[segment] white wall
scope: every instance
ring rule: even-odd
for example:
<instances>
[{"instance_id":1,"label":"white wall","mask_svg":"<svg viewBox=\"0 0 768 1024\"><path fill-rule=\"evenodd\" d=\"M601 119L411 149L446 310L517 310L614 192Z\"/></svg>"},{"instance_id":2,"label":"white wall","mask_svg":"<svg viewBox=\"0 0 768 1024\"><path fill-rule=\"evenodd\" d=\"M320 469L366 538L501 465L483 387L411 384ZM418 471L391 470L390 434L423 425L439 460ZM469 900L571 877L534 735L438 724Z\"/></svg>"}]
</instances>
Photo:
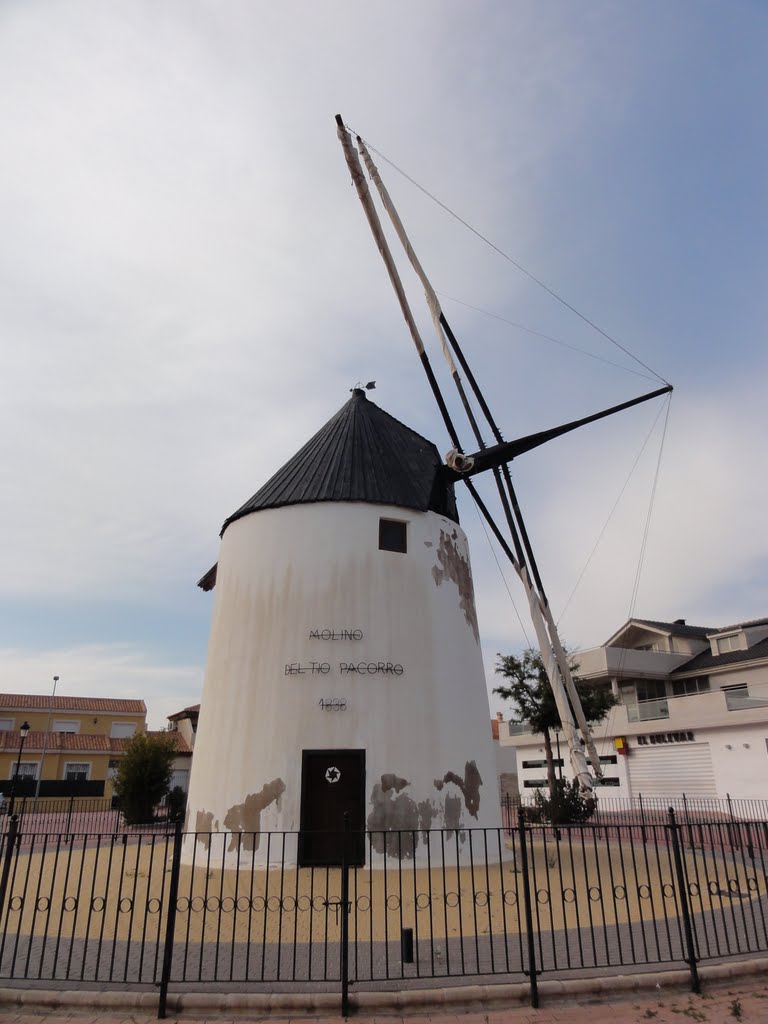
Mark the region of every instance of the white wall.
<instances>
[{"instance_id":1,"label":"white wall","mask_svg":"<svg viewBox=\"0 0 768 1024\"><path fill-rule=\"evenodd\" d=\"M768 737L768 723L710 731L708 736L712 753L718 796L724 799L728 794L735 799L768 799L768 749L765 742Z\"/></svg>"},{"instance_id":2,"label":"white wall","mask_svg":"<svg viewBox=\"0 0 768 1024\"><path fill-rule=\"evenodd\" d=\"M297 830L300 823L302 749L366 749L366 814L377 800L394 827L497 826L500 820L495 761L465 535L458 525L439 515L360 503L318 503L257 512L229 525L221 544L207 664L189 796L189 828L235 828L240 810L248 802L246 829ZM408 521L408 553L378 551L379 517ZM475 762L482 780L477 818L470 813L467 797L456 783L442 781L449 772L464 781L467 762ZM340 662L402 664L402 675L341 675ZM359 641L312 639L311 630L361 630ZM285 665L329 663L329 674L286 674ZM382 775L394 775L408 782L399 792L381 793ZM322 698L346 700L344 711L322 711L317 702Z\"/></svg>"}]
</instances>

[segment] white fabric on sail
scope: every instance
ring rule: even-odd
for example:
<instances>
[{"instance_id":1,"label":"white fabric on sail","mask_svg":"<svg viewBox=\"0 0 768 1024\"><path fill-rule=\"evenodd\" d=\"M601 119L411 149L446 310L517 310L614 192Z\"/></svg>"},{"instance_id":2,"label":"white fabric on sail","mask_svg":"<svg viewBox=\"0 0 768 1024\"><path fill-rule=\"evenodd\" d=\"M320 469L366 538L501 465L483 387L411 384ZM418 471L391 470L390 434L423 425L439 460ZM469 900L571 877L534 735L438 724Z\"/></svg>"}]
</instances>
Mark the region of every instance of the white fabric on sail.
<instances>
[{"instance_id":1,"label":"white fabric on sail","mask_svg":"<svg viewBox=\"0 0 768 1024\"><path fill-rule=\"evenodd\" d=\"M542 602L531 583L526 566L521 566L518 573L528 597L530 613L542 657L560 719L563 732L569 750L571 765L574 776L583 792L589 794L593 792L595 780L590 772L584 750L581 744L573 713L561 675L545 619Z\"/></svg>"},{"instance_id":2,"label":"white fabric on sail","mask_svg":"<svg viewBox=\"0 0 768 1024\"><path fill-rule=\"evenodd\" d=\"M412 266L424 288L427 303L446 362L452 375L458 374L440 319L442 312L438 298L412 247L399 215L363 140L358 135L357 145L371 179L376 186L383 204Z\"/></svg>"},{"instance_id":3,"label":"white fabric on sail","mask_svg":"<svg viewBox=\"0 0 768 1024\"><path fill-rule=\"evenodd\" d=\"M385 238L381 224L373 204L364 174L357 153L352 146L348 132L339 124L337 128L337 134L342 146L348 167L377 246L385 265L415 346L420 356L424 354L424 345L410 309L399 275L390 250Z\"/></svg>"},{"instance_id":4,"label":"white fabric on sail","mask_svg":"<svg viewBox=\"0 0 768 1024\"><path fill-rule=\"evenodd\" d=\"M598 778L602 778L603 772L600 761L572 674L570 665L560 639L557 627L548 604L542 600L542 611L547 623L555 655L566 690L575 713L576 719L582 734L591 763Z\"/></svg>"}]
</instances>

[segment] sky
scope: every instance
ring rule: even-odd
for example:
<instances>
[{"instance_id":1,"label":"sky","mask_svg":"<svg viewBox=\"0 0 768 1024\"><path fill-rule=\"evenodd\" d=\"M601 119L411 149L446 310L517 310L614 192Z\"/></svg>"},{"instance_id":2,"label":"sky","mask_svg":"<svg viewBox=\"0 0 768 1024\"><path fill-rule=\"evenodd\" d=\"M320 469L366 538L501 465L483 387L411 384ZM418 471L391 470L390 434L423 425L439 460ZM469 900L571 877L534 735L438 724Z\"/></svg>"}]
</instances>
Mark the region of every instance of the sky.
<instances>
[{"instance_id":1,"label":"sky","mask_svg":"<svg viewBox=\"0 0 768 1024\"><path fill-rule=\"evenodd\" d=\"M6 0L0 7L0 343L0 456L0 690L46 694L57 674L60 693L144 698L151 727L200 698L212 601L194 584L216 560L220 525L344 403L355 382L376 379L375 402L447 450L450 446L348 176L334 130L336 112L386 158L376 160L505 437L524 435L655 389L657 379L518 269L518 264L676 387L668 415L659 399L555 442L513 463L514 478L556 618L571 649L602 644L630 614L715 626L768 614L768 476L765 472L768 179L768 6L746 0L583 0L449 0L387 3L151 0ZM519 652L532 636L521 588L490 543L466 493L459 510L469 538L489 688L496 652ZM442 384L449 387L418 284L400 259L401 271Z\"/></svg>"}]
</instances>

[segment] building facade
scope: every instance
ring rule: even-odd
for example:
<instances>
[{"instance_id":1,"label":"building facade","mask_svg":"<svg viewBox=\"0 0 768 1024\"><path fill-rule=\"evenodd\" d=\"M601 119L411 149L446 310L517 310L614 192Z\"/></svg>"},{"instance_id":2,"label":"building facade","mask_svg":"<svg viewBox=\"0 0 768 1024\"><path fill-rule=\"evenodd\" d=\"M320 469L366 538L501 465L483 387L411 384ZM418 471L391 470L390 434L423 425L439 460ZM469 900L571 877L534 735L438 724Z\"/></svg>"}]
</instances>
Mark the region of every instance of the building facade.
<instances>
[{"instance_id":1,"label":"building facade","mask_svg":"<svg viewBox=\"0 0 768 1024\"><path fill-rule=\"evenodd\" d=\"M171 788L179 787L188 793L194 745L200 709L200 705L196 704L185 708L178 712L168 716L169 731L173 733L177 740L177 747L180 751L173 765L173 773L171 781Z\"/></svg>"},{"instance_id":2,"label":"building facade","mask_svg":"<svg viewBox=\"0 0 768 1024\"><path fill-rule=\"evenodd\" d=\"M146 731L146 707L143 700L19 694L0 693L0 793L9 793L18 762L17 795L111 797L111 777L127 742L134 733ZM26 722L30 728L19 757L21 743L20 728Z\"/></svg>"},{"instance_id":3,"label":"building facade","mask_svg":"<svg viewBox=\"0 0 768 1024\"><path fill-rule=\"evenodd\" d=\"M605 775L600 790L602 797L669 797L763 799L768 795L768 618L719 627L691 626L681 619L673 622L630 619L603 646L579 652L572 657L578 678L610 688L620 703L592 730ZM520 792L523 797L546 785L546 766L542 736L533 735L525 724L510 722L500 731L500 743L516 750ZM567 748L554 736L556 772L571 778Z\"/></svg>"}]
</instances>

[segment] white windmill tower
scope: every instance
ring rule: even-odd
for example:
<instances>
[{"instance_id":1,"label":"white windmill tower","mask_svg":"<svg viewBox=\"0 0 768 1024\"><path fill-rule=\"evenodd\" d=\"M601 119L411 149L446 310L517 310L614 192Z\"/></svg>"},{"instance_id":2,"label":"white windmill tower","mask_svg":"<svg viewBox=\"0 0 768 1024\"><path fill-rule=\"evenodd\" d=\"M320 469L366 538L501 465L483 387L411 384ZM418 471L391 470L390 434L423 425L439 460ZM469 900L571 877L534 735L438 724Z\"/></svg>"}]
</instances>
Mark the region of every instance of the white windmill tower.
<instances>
[{"instance_id":1,"label":"white windmill tower","mask_svg":"<svg viewBox=\"0 0 768 1024\"><path fill-rule=\"evenodd\" d=\"M213 618L188 803L190 828L248 834L278 830L303 834L296 851L300 863L339 863L342 820L346 811L361 859L361 830L373 831L373 849L385 843L378 830L404 830L407 839L398 844L407 856L417 855L422 831L431 828L461 829L500 825L499 797L467 542L457 518L453 478L434 445L378 407L357 387L349 400L302 449L224 524L215 584ZM200 583L207 589L213 585L213 570Z\"/></svg>"}]
</instances>

